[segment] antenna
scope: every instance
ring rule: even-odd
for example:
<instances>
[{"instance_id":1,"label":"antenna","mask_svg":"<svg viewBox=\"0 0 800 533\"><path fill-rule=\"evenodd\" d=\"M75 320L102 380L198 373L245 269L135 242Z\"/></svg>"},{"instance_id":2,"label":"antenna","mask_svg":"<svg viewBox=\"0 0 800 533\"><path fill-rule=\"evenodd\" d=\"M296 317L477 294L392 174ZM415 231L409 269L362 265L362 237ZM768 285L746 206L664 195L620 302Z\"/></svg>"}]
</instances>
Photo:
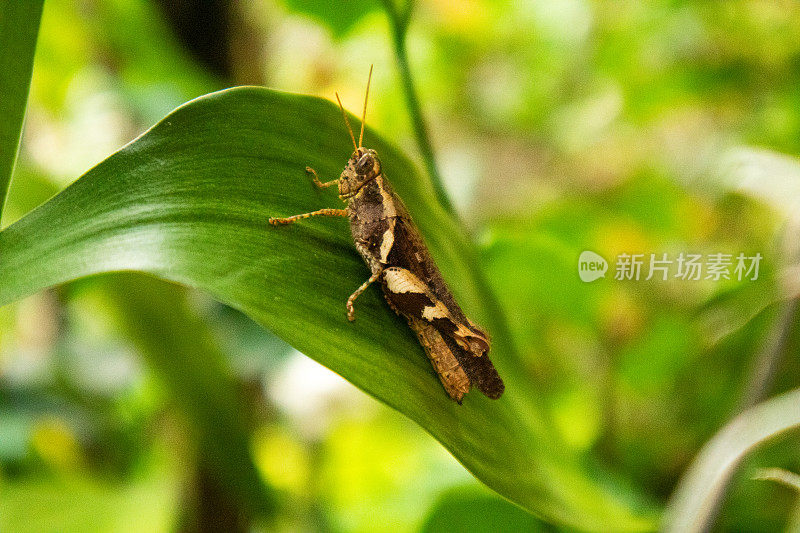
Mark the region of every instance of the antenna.
<instances>
[{"instance_id":1,"label":"antenna","mask_svg":"<svg viewBox=\"0 0 800 533\"><path fill-rule=\"evenodd\" d=\"M360 135L359 140L359 146L361 146L363 140L365 121L365 117L367 108L367 104L372 73L373 67L371 64L370 68L364 103L362 114Z\"/></svg>"},{"instance_id":2,"label":"antenna","mask_svg":"<svg viewBox=\"0 0 800 533\"><path fill-rule=\"evenodd\" d=\"M348 130L350 136L354 145L357 152L358 149L353 132L340 99L338 93L335 93L341 111ZM363 131L363 125L362 127L362 133Z\"/></svg>"}]
</instances>

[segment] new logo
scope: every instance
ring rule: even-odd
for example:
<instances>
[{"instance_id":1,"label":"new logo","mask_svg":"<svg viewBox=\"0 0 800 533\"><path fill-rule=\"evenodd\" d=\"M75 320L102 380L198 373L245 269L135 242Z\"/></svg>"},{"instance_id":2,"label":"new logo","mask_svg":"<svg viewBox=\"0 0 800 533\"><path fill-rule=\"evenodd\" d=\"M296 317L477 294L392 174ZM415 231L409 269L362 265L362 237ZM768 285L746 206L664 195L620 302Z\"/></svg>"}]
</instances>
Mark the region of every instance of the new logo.
<instances>
[{"instance_id":1,"label":"new logo","mask_svg":"<svg viewBox=\"0 0 800 533\"><path fill-rule=\"evenodd\" d=\"M592 251L582 251L579 257L578 264L578 273L582 282L592 282L599 278L604 277L608 269L608 262L600 255Z\"/></svg>"}]
</instances>

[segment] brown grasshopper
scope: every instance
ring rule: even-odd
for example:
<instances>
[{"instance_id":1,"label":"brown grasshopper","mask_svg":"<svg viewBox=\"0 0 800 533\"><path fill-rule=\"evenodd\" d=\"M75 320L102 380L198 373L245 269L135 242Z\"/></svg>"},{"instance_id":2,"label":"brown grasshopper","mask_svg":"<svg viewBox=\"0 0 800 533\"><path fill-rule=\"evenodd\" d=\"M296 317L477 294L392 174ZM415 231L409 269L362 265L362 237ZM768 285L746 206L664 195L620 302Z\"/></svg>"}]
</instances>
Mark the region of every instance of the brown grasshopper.
<instances>
[{"instance_id":1,"label":"brown grasshopper","mask_svg":"<svg viewBox=\"0 0 800 533\"><path fill-rule=\"evenodd\" d=\"M338 179L322 183L313 168L305 167L318 187L338 186L339 196L347 205L345 209L324 209L285 218L269 218L272 225L288 224L314 216L349 217L352 236L357 250L371 270L371 276L350 295L346 303L347 318L354 321L354 302L373 282L380 282L387 302L395 312L405 317L422 345L449 396L459 403L473 385L491 399L499 398L504 390L504 384L487 355L490 348L490 340L487 334L467 318L455 300L401 199L395 194L382 171L381 162L376 151L362 147L364 127L372 68L370 70L362 115L360 136L358 144L337 92L336 96L355 149Z\"/></svg>"}]
</instances>

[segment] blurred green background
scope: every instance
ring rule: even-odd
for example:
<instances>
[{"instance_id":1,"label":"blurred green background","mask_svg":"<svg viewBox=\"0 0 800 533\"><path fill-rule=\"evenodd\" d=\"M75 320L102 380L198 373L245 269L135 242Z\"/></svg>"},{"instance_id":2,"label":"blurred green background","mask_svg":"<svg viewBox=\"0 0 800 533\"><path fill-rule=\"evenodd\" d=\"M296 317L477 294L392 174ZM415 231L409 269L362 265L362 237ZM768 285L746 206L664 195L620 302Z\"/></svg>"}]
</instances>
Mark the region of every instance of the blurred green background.
<instances>
[{"instance_id":1,"label":"blurred green background","mask_svg":"<svg viewBox=\"0 0 800 533\"><path fill-rule=\"evenodd\" d=\"M417 3L408 37L409 58L447 192L478 244L482 260L549 414L567 443L579 451L591 450L623 478L663 504L701 445L742 408L800 383L795 311L780 299L798 293L791 280L800 191L800 99L800 4L788 1L546 1L428 0ZM0 531L192 531L212 528L293 531L510 531L552 529L483 487L417 425L371 398L232 310L201 294L130 273L81 280L0 308ZM359 110L369 64L375 64L368 123L413 156L418 153L397 72L386 14L378 1L355 0L338 4L307 0L243 1L46 0L22 145L3 225L9 225L187 100L224 87L252 84L331 98L337 90L348 110ZM243 522L234 498L219 490L198 458L198 439L190 424L193 403L174 398L151 352L165 337L196 350L189 336L174 333L189 323L209 332L207 351L225 353L243 395L254 463L279 496L270 524ZM587 285L577 277L577 256L590 249L611 260L619 253L761 253L764 257L757 281L615 281L612 275ZM720 511L718 530L769 531L799 524L796 494L784 486L750 479L755 468L766 466L800 470L797 439L783 439L747 459ZM133 328L120 316L137 311L124 292L141 291L164 311L156 321ZM764 348L783 335L778 354Z\"/></svg>"}]
</instances>

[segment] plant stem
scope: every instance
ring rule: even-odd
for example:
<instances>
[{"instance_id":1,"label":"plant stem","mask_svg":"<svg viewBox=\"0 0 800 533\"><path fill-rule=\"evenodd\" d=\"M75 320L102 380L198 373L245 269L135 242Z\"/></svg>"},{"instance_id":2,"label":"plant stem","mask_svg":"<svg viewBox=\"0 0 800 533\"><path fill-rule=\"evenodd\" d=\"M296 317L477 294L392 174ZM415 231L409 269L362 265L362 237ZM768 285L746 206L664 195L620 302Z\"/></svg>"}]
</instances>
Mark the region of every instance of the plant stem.
<instances>
[{"instance_id":1,"label":"plant stem","mask_svg":"<svg viewBox=\"0 0 800 533\"><path fill-rule=\"evenodd\" d=\"M419 150L431 180L437 199L441 204L451 215L455 216L454 208L444 188L441 176L436 165L434 153L417 94L408 60L406 41L407 32L414 4L413 0L407 0L402 10L398 9L393 0L382 0L390 22L395 54L400 74L403 90Z\"/></svg>"},{"instance_id":2,"label":"plant stem","mask_svg":"<svg viewBox=\"0 0 800 533\"><path fill-rule=\"evenodd\" d=\"M747 386L739 406L739 411L743 411L757 404L767 395L773 384L781 363L791 348L792 340L795 335L800 314L797 297L793 296L781 302L778 318L768 334L754 364ZM800 245L797 241L796 237L800 231L800 219L792 217L787 222L782 231L781 253L784 268L789 268L800 263Z\"/></svg>"},{"instance_id":3,"label":"plant stem","mask_svg":"<svg viewBox=\"0 0 800 533\"><path fill-rule=\"evenodd\" d=\"M782 302L779 317L771 330L757 358L746 389L739 407L739 411L743 411L759 403L766 395L773 384L779 367L789 346L795 325L798 319L798 309L797 300L793 298Z\"/></svg>"},{"instance_id":4,"label":"plant stem","mask_svg":"<svg viewBox=\"0 0 800 533\"><path fill-rule=\"evenodd\" d=\"M406 38L414 6L414 0L406 0L401 10L393 0L381 0L389 18L395 53L407 106L412 122L419 150L427 170L438 201L449 214L454 218L461 228L465 229L462 222L458 216L446 191L440 174L436 165L434 153L415 87L407 55ZM487 311L494 318L493 322L496 334L507 340L507 349L514 358L518 360L518 351L513 341L509 326L501 307L480 266L477 252L473 247L465 251L475 267L475 280Z\"/></svg>"}]
</instances>

